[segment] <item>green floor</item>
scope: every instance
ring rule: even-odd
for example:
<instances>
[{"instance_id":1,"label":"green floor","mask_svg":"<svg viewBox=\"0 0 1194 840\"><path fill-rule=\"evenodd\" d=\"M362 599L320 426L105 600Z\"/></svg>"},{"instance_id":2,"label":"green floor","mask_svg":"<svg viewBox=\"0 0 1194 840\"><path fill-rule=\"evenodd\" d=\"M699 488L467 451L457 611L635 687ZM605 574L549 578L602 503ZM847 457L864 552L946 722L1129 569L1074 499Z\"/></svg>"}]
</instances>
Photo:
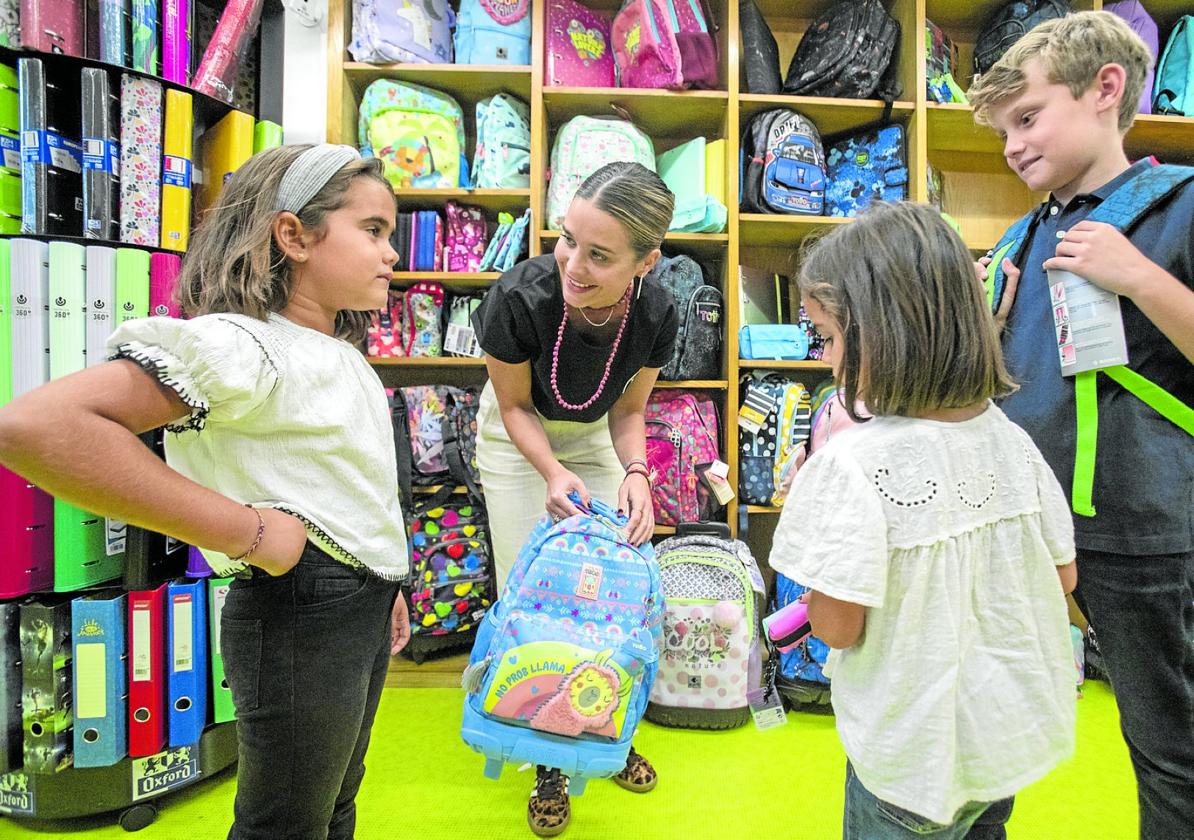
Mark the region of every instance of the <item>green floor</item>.
<instances>
[{"instance_id":1,"label":"green floor","mask_svg":"<svg viewBox=\"0 0 1194 840\"><path fill-rule=\"evenodd\" d=\"M844 760L830 715L793 714L786 727L760 732L752 726L717 734L670 730L643 723L635 745L655 763L662 780L651 794L635 795L604 781L592 783L584 795L573 800L573 824L564 836L571 840L736 838L802 840L831 840L840 836ZM358 802L358 839L418 838L422 840L496 840L532 837L525 827L525 804L532 778L509 767L498 783L482 778L482 761L459 742L461 691L452 689L389 689L383 698L368 759L368 771ZM1078 747L1075 757L1018 798L1008 835L1017 840L1133 840L1136 836L1136 807L1133 781L1112 697L1103 683L1089 683L1079 704ZM226 837L236 779L230 771L158 801L160 817L138 836L171 840L214 840ZM127 836L110 816L39 825L0 820L0 838L115 838Z\"/></svg>"}]
</instances>

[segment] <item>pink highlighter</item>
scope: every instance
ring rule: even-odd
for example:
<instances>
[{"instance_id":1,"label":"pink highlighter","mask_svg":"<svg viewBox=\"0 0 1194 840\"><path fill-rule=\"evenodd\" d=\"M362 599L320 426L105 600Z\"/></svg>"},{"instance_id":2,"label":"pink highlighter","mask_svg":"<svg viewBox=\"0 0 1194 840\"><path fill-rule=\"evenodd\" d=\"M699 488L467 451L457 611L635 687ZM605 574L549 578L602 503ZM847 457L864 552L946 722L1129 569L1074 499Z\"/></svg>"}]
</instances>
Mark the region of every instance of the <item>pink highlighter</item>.
<instances>
[{"instance_id":1,"label":"pink highlighter","mask_svg":"<svg viewBox=\"0 0 1194 840\"><path fill-rule=\"evenodd\" d=\"M792 649L811 635L812 627L808 617L808 605L796 600L762 619L765 632L773 645L781 653Z\"/></svg>"}]
</instances>

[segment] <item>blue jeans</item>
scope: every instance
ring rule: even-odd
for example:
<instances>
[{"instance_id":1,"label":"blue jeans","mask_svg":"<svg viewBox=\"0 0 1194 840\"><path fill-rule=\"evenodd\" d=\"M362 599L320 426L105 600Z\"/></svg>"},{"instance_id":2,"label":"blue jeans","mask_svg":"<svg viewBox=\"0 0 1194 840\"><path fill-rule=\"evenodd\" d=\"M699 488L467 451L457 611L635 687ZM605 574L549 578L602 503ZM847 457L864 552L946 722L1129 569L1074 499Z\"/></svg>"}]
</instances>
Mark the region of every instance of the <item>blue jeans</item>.
<instances>
[{"instance_id":1,"label":"blue jeans","mask_svg":"<svg viewBox=\"0 0 1194 840\"><path fill-rule=\"evenodd\" d=\"M843 825L843 840L911 840L926 837L936 840L1006 840L1005 825L1011 814L1014 798L1009 798L992 803L982 802L971 802L962 807L951 824L945 825L933 822L919 815L879 799L869 792L858 779L849 762L846 769L845 807Z\"/></svg>"},{"instance_id":2,"label":"blue jeans","mask_svg":"<svg viewBox=\"0 0 1194 840\"><path fill-rule=\"evenodd\" d=\"M389 662L390 615L398 585L339 563L309 543L297 566L286 574L275 578L255 568L253 578L233 581L222 612L220 648L237 715L239 764L233 823L228 840L315 840L352 838L355 827L355 797L364 774L364 757Z\"/></svg>"},{"instance_id":3,"label":"blue jeans","mask_svg":"<svg viewBox=\"0 0 1194 840\"><path fill-rule=\"evenodd\" d=\"M1169 840L1194 837L1194 553L1157 556L1128 556L1082 551L1078 553L1078 587L1075 598L1095 629L1106 668L1114 688L1124 736L1137 780L1141 839L1146 840Z\"/></svg>"}]
</instances>

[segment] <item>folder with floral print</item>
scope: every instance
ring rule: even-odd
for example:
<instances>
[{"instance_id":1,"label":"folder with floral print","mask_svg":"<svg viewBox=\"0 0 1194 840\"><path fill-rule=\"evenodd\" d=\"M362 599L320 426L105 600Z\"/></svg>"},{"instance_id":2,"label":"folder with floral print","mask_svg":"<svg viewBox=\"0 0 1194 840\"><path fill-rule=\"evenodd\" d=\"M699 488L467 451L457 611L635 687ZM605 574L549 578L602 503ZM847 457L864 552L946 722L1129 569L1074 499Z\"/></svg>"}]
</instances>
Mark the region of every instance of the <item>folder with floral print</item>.
<instances>
[{"instance_id":1,"label":"folder with floral print","mask_svg":"<svg viewBox=\"0 0 1194 840\"><path fill-rule=\"evenodd\" d=\"M120 241L143 246L158 247L160 230L160 170L162 159L162 88L160 82L124 74L121 79L121 164Z\"/></svg>"}]
</instances>

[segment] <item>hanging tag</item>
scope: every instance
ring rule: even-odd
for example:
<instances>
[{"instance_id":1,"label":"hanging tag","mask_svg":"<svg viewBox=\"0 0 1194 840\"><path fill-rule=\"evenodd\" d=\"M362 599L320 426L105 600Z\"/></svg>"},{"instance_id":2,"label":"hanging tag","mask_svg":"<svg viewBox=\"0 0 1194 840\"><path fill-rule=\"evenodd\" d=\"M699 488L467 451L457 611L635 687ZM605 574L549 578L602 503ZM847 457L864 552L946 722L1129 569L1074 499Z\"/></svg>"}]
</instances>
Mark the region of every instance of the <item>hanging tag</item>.
<instances>
[{"instance_id":1,"label":"hanging tag","mask_svg":"<svg viewBox=\"0 0 1194 840\"><path fill-rule=\"evenodd\" d=\"M723 475L719 475L715 472L716 464L703 471L703 477L706 485L714 495L720 504L726 504L735 497L735 493L732 487Z\"/></svg>"},{"instance_id":2,"label":"hanging tag","mask_svg":"<svg viewBox=\"0 0 1194 840\"><path fill-rule=\"evenodd\" d=\"M454 355L477 358L483 355L474 330L470 327L449 322L443 340L443 350Z\"/></svg>"},{"instance_id":3,"label":"hanging tag","mask_svg":"<svg viewBox=\"0 0 1194 840\"><path fill-rule=\"evenodd\" d=\"M766 689L758 688L746 693L754 723L759 730L765 730L786 724L787 720L781 697L777 691L773 690L768 694Z\"/></svg>"},{"instance_id":4,"label":"hanging tag","mask_svg":"<svg viewBox=\"0 0 1194 840\"><path fill-rule=\"evenodd\" d=\"M476 694L480 689L487 669L490 663L490 659L488 657L466 667L463 672L461 680L461 686L468 694Z\"/></svg>"},{"instance_id":5,"label":"hanging tag","mask_svg":"<svg viewBox=\"0 0 1194 840\"><path fill-rule=\"evenodd\" d=\"M758 434L767 418L775 408L776 400L771 394L754 384L748 384L743 403L738 413L738 425L753 434Z\"/></svg>"}]
</instances>

